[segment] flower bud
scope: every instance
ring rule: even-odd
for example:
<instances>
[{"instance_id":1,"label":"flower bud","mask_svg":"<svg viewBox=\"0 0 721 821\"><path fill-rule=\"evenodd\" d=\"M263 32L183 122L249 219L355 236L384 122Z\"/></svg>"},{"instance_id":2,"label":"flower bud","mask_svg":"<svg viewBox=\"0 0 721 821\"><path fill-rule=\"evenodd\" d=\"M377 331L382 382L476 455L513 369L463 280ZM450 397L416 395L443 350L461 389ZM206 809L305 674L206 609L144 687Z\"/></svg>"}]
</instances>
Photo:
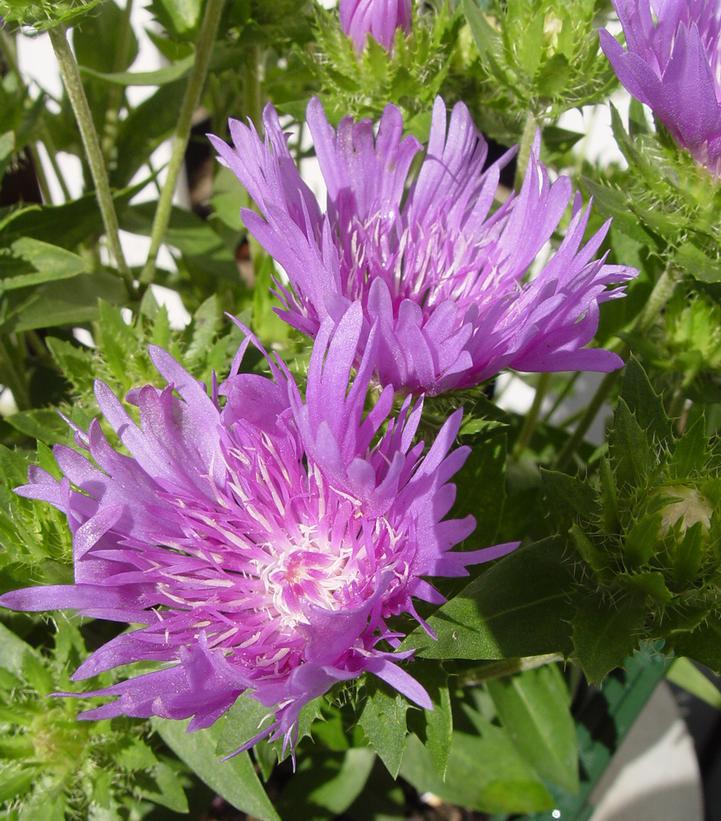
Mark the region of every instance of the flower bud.
<instances>
[{"instance_id":1,"label":"flower bud","mask_svg":"<svg viewBox=\"0 0 721 821\"><path fill-rule=\"evenodd\" d=\"M411 0L340 0L339 9L340 20L343 30L352 40L357 52L362 52L365 47L368 34L387 50L391 51L397 28L409 33L411 26Z\"/></svg>"}]
</instances>

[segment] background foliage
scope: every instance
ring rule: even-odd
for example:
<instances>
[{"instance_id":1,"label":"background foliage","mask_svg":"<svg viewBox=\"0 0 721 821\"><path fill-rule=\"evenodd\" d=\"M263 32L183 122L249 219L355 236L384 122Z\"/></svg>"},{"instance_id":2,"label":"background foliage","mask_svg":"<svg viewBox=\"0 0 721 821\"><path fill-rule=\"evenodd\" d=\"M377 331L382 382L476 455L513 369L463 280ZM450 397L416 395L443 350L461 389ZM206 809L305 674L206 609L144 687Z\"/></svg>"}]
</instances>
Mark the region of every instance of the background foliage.
<instances>
[{"instance_id":1,"label":"background foliage","mask_svg":"<svg viewBox=\"0 0 721 821\"><path fill-rule=\"evenodd\" d=\"M433 429L459 403L467 410L460 438L473 452L459 479L458 512L475 514L482 543L520 539L524 547L462 583L447 583L448 603L428 615L438 641L418 629L405 642L418 654L412 670L434 699L433 712L420 711L374 680L348 685L309 705L302 715L296 774L280 746L266 742L224 763L219 759L253 736L265 710L244 697L211 729L188 735L180 722L123 720L77 723L78 702L50 696L75 687L68 677L86 651L111 636L107 625L73 617L2 616L0 627L0 803L4 817L116 819L223 813L222 801L257 818L400 818L426 793L473 811L532 814L585 794L578 764L580 733L570 707L586 684L602 682L615 668L665 670L672 658L688 657L721 671L721 450L719 186L634 102L626 118L612 109L613 135L626 161L602 168L572 148L584 135L559 127L562 112L592 103L606 106L616 81L598 46L596 30L609 16L608 4L594 0L509 0L415 3L412 34L398 33L392 55L372 41L359 57L339 27L336 13L309 2L153 0L150 38L166 64L154 72L133 71L140 33L131 28L132 0L48 3L4 0L0 94L0 384L4 386L0 437L0 589L71 580L71 539L60 513L12 494L34 463L53 473L52 445L73 440L63 417L84 428L96 413L92 381L102 377L118 394L156 379L145 346L162 345L204 383L227 369L239 336L222 312L238 315L303 374L308 345L275 317L268 289L274 266L247 237L238 213L246 198L228 171L211 162L204 131L223 134L228 115L259 120L263 103L271 99L286 118L293 151L300 160L309 154L301 124L307 98L319 93L331 115L377 116L389 100L401 107L409 130L424 139L433 98L465 99L485 132L505 145L521 140L521 157L537 127L542 129L544 159L595 197L595 220L615 218L606 247L610 259L640 268L627 299L605 306L599 340L631 361L589 393L576 373L524 379L537 390L527 415L500 409L498 385L431 401L424 424ZM69 89L56 99L18 70L17 39L50 35ZM151 239L147 263L129 267L113 238L119 229ZM184 330L174 330L153 286L177 291L192 319ZM697 668L686 661L673 667L676 679L714 699ZM612 409L606 441L597 446L586 439L600 409ZM172 205L173 188L184 166L191 186L191 209ZM55 160L60 151L79 158L82 180L65 180ZM150 154L169 138L174 148L163 184ZM90 105L84 113L72 94L73 69ZM128 89L152 86L150 97L133 106ZM47 174L57 175L62 197L52 198ZM168 248L174 265L158 265L159 246Z\"/></svg>"}]
</instances>

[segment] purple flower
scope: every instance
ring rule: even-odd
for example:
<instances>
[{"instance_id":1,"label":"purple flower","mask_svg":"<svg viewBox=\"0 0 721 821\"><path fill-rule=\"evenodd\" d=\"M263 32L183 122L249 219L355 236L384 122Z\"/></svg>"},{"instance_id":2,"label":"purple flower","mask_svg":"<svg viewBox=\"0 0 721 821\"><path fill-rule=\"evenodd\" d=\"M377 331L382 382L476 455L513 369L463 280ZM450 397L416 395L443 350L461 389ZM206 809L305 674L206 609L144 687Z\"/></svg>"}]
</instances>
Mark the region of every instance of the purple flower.
<instances>
[{"instance_id":1,"label":"purple flower","mask_svg":"<svg viewBox=\"0 0 721 821\"><path fill-rule=\"evenodd\" d=\"M413 598L438 604L444 600L425 577L467 575L466 566L505 555L515 544L465 552L450 551L476 527L473 518L445 519L455 500L455 486L448 481L465 462L469 448L451 449L462 417L459 410L448 419L429 449L414 441L423 403L406 400L396 418L389 418L393 401L391 388L383 391L371 411L363 415L378 332L374 328L354 379L348 384L364 322L359 304L353 304L338 323L324 322L315 341L304 400L283 362L266 357L273 378L238 372L250 335L236 355L229 377L210 394L161 348L150 348L153 362L168 384L164 389L148 386L133 390L126 399L138 408L139 425L105 384L96 384L96 399L106 419L130 455L122 455L108 443L97 420L75 437L82 452L60 445L54 449L62 480L34 466L19 495L49 502L66 514L74 537L75 584L15 590L0 597L2 606L19 610L74 608L89 617L143 625L100 646L74 673L77 681L135 661L161 661L163 667L88 694L116 699L81 715L99 719L120 715L192 718L191 730L210 726L245 691L275 712L275 720L251 742L270 734L292 744L294 724L303 705L338 682L371 672L423 707L431 706L424 688L397 664L412 653L395 651L403 634L390 629L386 620L402 613L417 617Z\"/></svg>"},{"instance_id":2,"label":"purple flower","mask_svg":"<svg viewBox=\"0 0 721 821\"><path fill-rule=\"evenodd\" d=\"M601 45L621 82L633 96L650 107L680 145L688 150L696 160L715 174L721 175L721 4L708 0L614 0L626 37L627 51L605 30L600 31Z\"/></svg>"},{"instance_id":3,"label":"purple flower","mask_svg":"<svg viewBox=\"0 0 721 821\"><path fill-rule=\"evenodd\" d=\"M507 367L525 371L612 370L623 364L613 352L583 349L592 340L598 325L600 302L624 295L623 288L608 290L606 285L627 281L636 271L594 258L608 229L608 222L584 245L582 240L590 214L576 195L566 236L555 252L545 251L573 195L569 178L552 180L539 159L539 139L534 144L522 190L493 211L501 170L513 152L486 168L487 146L463 104L455 104L448 124L444 101L436 99L427 151L414 180L409 180L412 163L423 147L413 136L403 137L402 115L392 104L385 109L376 132L372 121L343 119L336 132L328 122L317 98L309 102L307 120L329 196L325 213L296 170L275 110L269 105L264 112L265 140L260 139L253 126L230 120L234 148L211 136L218 153L244 184L262 215L244 210L245 225L286 272L291 284L277 283L284 319L301 331L314 337L326 316L338 320L352 301L360 300L364 315L363 340L377 324L377 374L382 384L432 394L477 385Z\"/></svg>"},{"instance_id":4,"label":"purple flower","mask_svg":"<svg viewBox=\"0 0 721 821\"><path fill-rule=\"evenodd\" d=\"M340 0L339 13L342 29L352 40L357 51L362 52L365 47L367 36L370 35L389 52L392 48L397 28L402 28L407 34L410 30L412 17L411 8L411 0Z\"/></svg>"}]
</instances>

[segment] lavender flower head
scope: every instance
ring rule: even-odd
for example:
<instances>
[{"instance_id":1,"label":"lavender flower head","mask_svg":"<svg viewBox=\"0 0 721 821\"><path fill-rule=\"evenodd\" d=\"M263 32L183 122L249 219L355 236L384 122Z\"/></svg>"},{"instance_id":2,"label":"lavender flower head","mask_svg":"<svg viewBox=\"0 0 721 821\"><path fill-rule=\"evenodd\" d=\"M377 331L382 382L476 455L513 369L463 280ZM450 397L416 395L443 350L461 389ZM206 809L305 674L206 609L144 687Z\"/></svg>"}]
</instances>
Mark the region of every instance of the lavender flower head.
<instances>
[{"instance_id":1,"label":"lavender flower head","mask_svg":"<svg viewBox=\"0 0 721 821\"><path fill-rule=\"evenodd\" d=\"M552 180L539 159L539 139L533 147L522 189L493 211L501 171L513 152L486 168L487 146L462 102L455 105L448 124L445 104L439 97L434 104L429 144L417 174L410 180L411 165L423 146L412 136L404 137L401 113L391 104L384 111L376 133L372 121L343 119L336 132L329 124L317 98L310 102L306 117L327 189L327 211L323 210L295 167L275 110L269 105L264 111L265 139L261 141L252 124L229 121L234 148L211 136L214 147L250 193L262 216L245 209L245 225L288 274L289 284L277 283L285 320L304 333L314 337L327 316L337 322L352 301L361 301L364 317L363 340L369 339L371 327L377 324L377 375L383 385L431 394L477 385L505 368L533 371L593 370L610 371L623 365L619 357L609 351L584 349L597 331L600 303L624 295L623 288L607 289L607 285L626 282L636 271L594 258L608 229L608 222L586 244L582 243L590 211L573 197L572 217L560 248L540 260L573 195L569 178ZM538 268L535 277L527 278L532 265Z\"/></svg>"},{"instance_id":2,"label":"lavender flower head","mask_svg":"<svg viewBox=\"0 0 721 821\"><path fill-rule=\"evenodd\" d=\"M396 32L399 28L408 33L411 27L412 17L411 0L339 0L339 14L342 29L352 40L357 52L362 52L366 44L367 36L371 36L389 52L392 48Z\"/></svg>"},{"instance_id":3,"label":"lavender flower head","mask_svg":"<svg viewBox=\"0 0 721 821\"><path fill-rule=\"evenodd\" d=\"M633 96L652 109L680 146L686 148L698 162L717 175L721 175L721 5L715 0L613 0L625 33L627 48L626 52L606 30L600 30L601 45L621 82Z\"/></svg>"},{"instance_id":4,"label":"lavender flower head","mask_svg":"<svg viewBox=\"0 0 721 821\"><path fill-rule=\"evenodd\" d=\"M398 663L412 653L395 651L402 636L388 627L387 619L405 612L418 619L413 599L439 603L444 599L424 577L467 575L466 566L504 555L515 543L462 553L450 550L474 530L474 518L444 519L454 502L455 486L448 481L464 463L469 448L452 449L462 413L451 415L428 450L414 441L423 402L407 400L396 418L390 418L392 390L384 390L372 410L363 415L378 332L374 329L354 380L348 383L362 329L361 307L355 303L337 323L323 322L313 349L304 399L281 360L267 359L272 378L238 371L250 336L240 348L228 378L210 394L161 348L150 348L153 362L168 384L163 390L148 385L130 392L127 400L138 408L139 425L105 384L96 383L96 396L102 412L130 455L119 454L105 437L97 420L75 437L82 452L58 445L54 453L64 476L60 481L36 466L18 494L50 503L65 513L74 536L74 584L23 589L0 596L0 605L19 610L74 608L89 617L143 625L112 640L93 653L74 674L76 681L137 661L163 662L163 667L88 694L116 699L80 715L91 720L118 716L192 718L190 730L210 726L246 690L276 716L246 747L267 734L293 744L293 727L302 706L338 682L372 672L422 707L431 707L427 692Z\"/></svg>"}]
</instances>

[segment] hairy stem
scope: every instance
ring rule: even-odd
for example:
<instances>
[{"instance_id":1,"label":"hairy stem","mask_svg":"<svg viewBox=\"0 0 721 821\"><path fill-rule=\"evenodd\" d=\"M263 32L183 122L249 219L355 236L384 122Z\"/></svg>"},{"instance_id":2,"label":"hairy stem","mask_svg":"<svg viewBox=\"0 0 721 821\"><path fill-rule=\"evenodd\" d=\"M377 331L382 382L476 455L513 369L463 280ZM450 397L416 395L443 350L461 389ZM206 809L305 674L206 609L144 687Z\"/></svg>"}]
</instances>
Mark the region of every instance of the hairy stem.
<instances>
[{"instance_id":1,"label":"hairy stem","mask_svg":"<svg viewBox=\"0 0 721 821\"><path fill-rule=\"evenodd\" d=\"M61 76L71 104L80 133L92 177L109 247L118 270L125 280L130 292L133 288L133 279L122 250L119 237L119 228L108 177L98 136L81 79L77 63L67 40L66 31L62 25L49 30L50 40L58 62Z\"/></svg>"},{"instance_id":2,"label":"hairy stem","mask_svg":"<svg viewBox=\"0 0 721 821\"><path fill-rule=\"evenodd\" d=\"M516 159L516 168L514 182L514 190L519 191L521 187L526 171L534 138L540 126L536 118L532 112L529 112L527 116L519 145L519 149Z\"/></svg>"},{"instance_id":3,"label":"hairy stem","mask_svg":"<svg viewBox=\"0 0 721 821\"><path fill-rule=\"evenodd\" d=\"M147 259L140 276L140 281L143 286L150 284L154 278L157 256L169 224L172 208L172 202L179 174L182 167L191 129L193 114L199 103L206 78L212 50L225 0L207 0L205 11L196 48L194 65L188 80L172 142L172 150L165 183L157 205L151 233L151 241Z\"/></svg>"}]
</instances>

